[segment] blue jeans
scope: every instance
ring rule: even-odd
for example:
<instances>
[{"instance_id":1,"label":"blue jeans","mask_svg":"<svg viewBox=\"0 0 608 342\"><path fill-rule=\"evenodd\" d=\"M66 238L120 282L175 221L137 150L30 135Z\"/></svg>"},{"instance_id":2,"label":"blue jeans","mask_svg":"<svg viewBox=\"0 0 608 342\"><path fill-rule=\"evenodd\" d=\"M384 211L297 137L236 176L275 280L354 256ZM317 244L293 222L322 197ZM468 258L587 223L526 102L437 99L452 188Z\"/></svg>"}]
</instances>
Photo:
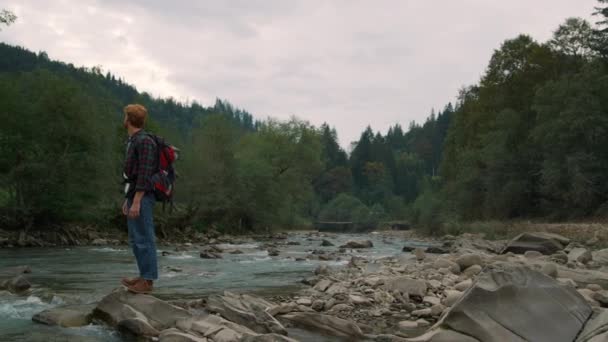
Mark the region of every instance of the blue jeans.
<instances>
[{"instance_id":1,"label":"blue jeans","mask_svg":"<svg viewBox=\"0 0 608 342\"><path fill-rule=\"evenodd\" d=\"M141 278L148 280L155 280L158 278L157 259L157 252L155 242L155 232L153 220L153 212L155 201L154 195L147 194L142 197L140 207L140 215L135 219L127 218L129 243L133 251L137 264ZM133 200L129 198L128 207L130 208Z\"/></svg>"}]
</instances>

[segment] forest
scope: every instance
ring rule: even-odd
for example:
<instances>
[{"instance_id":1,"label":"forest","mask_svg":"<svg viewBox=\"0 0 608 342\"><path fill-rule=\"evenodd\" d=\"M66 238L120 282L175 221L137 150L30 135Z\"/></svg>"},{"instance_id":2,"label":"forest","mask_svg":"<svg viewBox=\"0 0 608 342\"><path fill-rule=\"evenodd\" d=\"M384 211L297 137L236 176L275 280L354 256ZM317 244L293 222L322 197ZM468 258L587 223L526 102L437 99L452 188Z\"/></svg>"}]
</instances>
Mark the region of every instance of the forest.
<instances>
[{"instance_id":1,"label":"forest","mask_svg":"<svg viewBox=\"0 0 608 342\"><path fill-rule=\"evenodd\" d=\"M79 67L50 59L46 53L0 43L0 228L50 229L67 224L85 224L103 227L124 226L124 218L120 217L122 160L126 135L122 126L122 106L138 102L147 107L152 119L147 128L180 148L175 211L159 216L166 229L215 229L232 232L306 228L319 221L349 221L359 230L372 229L391 221L407 222L436 234L449 223L491 220L543 220L558 221L608 218L608 0L598 0L593 23L579 18L568 18L545 43L524 34L505 41L495 50L478 84L462 87L456 102L430 114L424 123L396 124L385 133L372 130L373 121L347 150L339 145L337 130L326 123L318 127L296 117L289 120L257 119L250 113L218 98L212 106L153 97L99 67ZM17 19L8 12L0 12L0 26Z\"/></svg>"}]
</instances>

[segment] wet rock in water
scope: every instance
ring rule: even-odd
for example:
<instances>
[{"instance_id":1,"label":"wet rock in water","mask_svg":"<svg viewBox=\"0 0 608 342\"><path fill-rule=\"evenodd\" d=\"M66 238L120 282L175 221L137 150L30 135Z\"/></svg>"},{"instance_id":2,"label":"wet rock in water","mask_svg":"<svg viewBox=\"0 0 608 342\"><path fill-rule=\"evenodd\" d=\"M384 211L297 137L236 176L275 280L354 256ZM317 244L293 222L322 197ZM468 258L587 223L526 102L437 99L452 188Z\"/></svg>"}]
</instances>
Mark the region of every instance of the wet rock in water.
<instances>
[{"instance_id":1,"label":"wet rock in water","mask_svg":"<svg viewBox=\"0 0 608 342\"><path fill-rule=\"evenodd\" d=\"M200 258L207 259L222 259L222 255L221 254L210 251L204 251L200 252Z\"/></svg>"},{"instance_id":2,"label":"wet rock in water","mask_svg":"<svg viewBox=\"0 0 608 342\"><path fill-rule=\"evenodd\" d=\"M10 276L22 274L28 274L32 273L31 267L26 265L22 265L20 266L16 266L12 267L4 268L0 270L0 277L3 276Z\"/></svg>"},{"instance_id":3,"label":"wet rock in water","mask_svg":"<svg viewBox=\"0 0 608 342\"><path fill-rule=\"evenodd\" d=\"M238 295L225 291L223 296L209 296L207 303L207 310L211 312L220 314L225 318L235 323L243 325L256 332L261 333L275 333L287 335L287 331L267 310L275 306L275 305L261 298L249 295Z\"/></svg>"},{"instance_id":4,"label":"wet rock in water","mask_svg":"<svg viewBox=\"0 0 608 342\"><path fill-rule=\"evenodd\" d=\"M215 253L223 253L224 251L224 250L216 245L209 245L204 248L204 250L209 251Z\"/></svg>"},{"instance_id":5,"label":"wet rock in water","mask_svg":"<svg viewBox=\"0 0 608 342\"><path fill-rule=\"evenodd\" d=\"M280 252L278 249L274 248L269 248L267 251L269 256L279 256Z\"/></svg>"},{"instance_id":6,"label":"wet rock in water","mask_svg":"<svg viewBox=\"0 0 608 342\"><path fill-rule=\"evenodd\" d=\"M31 284L23 275L18 275L11 278L4 280L0 280L0 290L6 290L10 292L17 293L23 293L31 288Z\"/></svg>"},{"instance_id":7,"label":"wet rock in water","mask_svg":"<svg viewBox=\"0 0 608 342\"><path fill-rule=\"evenodd\" d=\"M295 325L305 329L309 329L321 332L333 336L349 338L362 338L363 334L358 325L353 322L336 317L312 312L296 312L280 316L281 320L286 320Z\"/></svg>"},{"instance_id":8,"label":"wet rock in water","mask_svg":"<svg viewBox=\"0 0 608 342\"><path fill-rule=\"evenodd\" d=\"M446 254L450 253L450 250L448 248L439 246L430 246L432 247L427 247L425 251L430 254Z\"/></svg>"},{"instance_id":9,"label":"wet rock in water","mask_svg":"<svg viewBox=\"0 0 608 342\"><path fill-rule=\"evenodd\" d=\"M15 293L19 294L25 292L31 288L31 284L28 280L23 274L28 274L32 272L30 266L16 266L0 269L0 290L4 290Z\"/></svg>"},{"instance_id":10,"label":"wet rock in water","mask_svg":"<svg viewBox=\"0 0 608 342\"><path fill-rule=\"evenodd\" d=\"M188 311L168 303L150 295L134 294L129 292L123 288L119 288L101 300L93 311L93 318L100 320L111 326L116 328L122 321L136 319L140 320L156 330L161 331L175 326L176 322L181 319L185 319L192 316ZM129 322L127 326L133 326L133 322Z\"/></svg>"},{"instance_id":11,"label":"wet rock in water","mask_svg":"<svg viewBox=\"0 0 608 342\"><path fill-rule=\"evenodd\" d=\"M339 247L341 248L354 249L358 249L371 248L373 247L373 243L369 240L362 240L358 241L353 240L349 241L345 244Z\"/></svg>"},{"instance_id":12,"label":"wet rock in water","mask_svg":"<svg viewBox=\"0 0 608 342\"><path fill-rule=\"evenodd\" d=\"M301 243L297 241L290 241L285 245L292 246L296 246L301 245Z\"/></svg>"},{"instance_id":13,"label":"wet rock in water","mask_svg":"<svg viewBox=\"0 0 608 342\"><path fill-rule=\"evenodd\" d=\"M239 254L243 254L244 252L238 249L234 249L230 250L227 250L226 253L235 255Z\"/></svg>"},{"instance_id":14,"label":"wet rock in water","mask_svg":"<svg viewBox=\"0 0 608 342\"><path fill-rule=\"evenodd\" d=\"M302 279L301 283L306 284L304 285L315 286L320 280L321 279L317 276L312 276L314 277L309 277Z\"/></svg>"},{"instance_id":15,"label":"wet rock in water","mask_svg":"<svg viewBox=\"0 0 608 342\"><path fill-rule=\"evenodd\" d=\"M410 246L406 245L405 245L402 249L403 252L412 252L417 248L415 247Z\"/></svg>"},{"instance_id":16,"label":"wet rock in water","mask_svg":"<svg viewBox=\"0 0 608 342\"><path fill-rule=\"evenodd\" d=\"M440 328L429 334L438 334L443 329L467 335L471 341L539 341L570 342L574 340L593 310L574 289L561 286L553 279L539 272L521 266L505 266L505 268L489 270L480 276L474 285L440 322ZM426 341L438 341L434 336Z\"/></svg>"},{"instance_id":17,"label":"wet rock in water","mask_svg":"<svg viewBox=\"0 0 608 342\"><path fill-rule=\"evenodd\" d=\"M557 278L558 274L558 270L556 265L553 263L547 262L549 263L544 263L541 268L541 272L553 278Z\"/></svg>"},{"instance_id":18,"label":"wet rock in water","mask_svg":"<svg viewBox=\"0 0 608 342\"><path fill-rule=\"evenodd\" d=\"M522 254L528 251L537 251L545 255L550 255L562 250L569 244L570 240L557 234L543 233L522 233L510 241L502 251L501 253L504 254L510 252L517 254Z\"/></svg>"},{"instance_id":19,"label":"wet rock in water","mask_svg":"<svg viewBox=\"0 0 608 342\"><path fill-rule=\"evenodd\" d=\"M162 251L161 254L163 256L167 256L172 255L172 253L168 251Z\"/></svg>"},{"instance_id":20,"label":"wet rock in water","mask_svg":"<svg viewBox=\"0 0 608 342\"><path fill-rule=\"evenodd\" d=\"M119 322L117 325L117 330L127 335L133 335L137 337L156 337L161 333L151 325L147 318L140 314L134 311L134 318L128 318Z\"/></svg>"},{"instance_id":21,"label":"wet rock in water","mask_svg":"<svg viewBox=\"0 0 608 342\"><path fill-rule=\"evenodd\" d=\"M99 238L95 238L91 243L91 245L95 246L99 246L108 245L108 241L105 239Z\"/></svg>"},{"instance_id":22,"label":"wet rock in water","mask_svg":"<svg viewBox=\"0 0 608 342\"><path fill-rule=\"evenodd\" d=\"M330 274L331 270L331 269L328 265L324 264L322 264L318 266L317 267L314 271L314 274L317 275L326 275Z\"/></svg>"},{"instance_id":23,"label":"wet rock in water","mask_svg":"<svg viewBox=\"0 0 608 342\"><path fill-rule=\"evenodd\" d=\"M324 239L323 238L321 245L319 246L327 247L334 246L334 245L331 241Z\"/></svg>"},{"instance_id":24,"label":"wet rock in water","mask_svg":"<svg viewBox=\"0 0 608 342\"><path fill-rule=\"evenodd\" d=\"M91 324L92 312L96 305L74 305L72 306L66 306L49 309L36 314L31 318L35 322L53 326L57 326L69 328L72 327L79 327Z\"/></svg>"},{"instance_id":25,"label":"wet rock in water","mask_svg":"<svg viewBox=\"0 0 608 342\"><path fill-rule=\"evenodd\" d=\"M586 264L592 260L592 255L590 251L584 248L573 248L568 254L568 259L569 261L578 262L585 264Z\"/></svg>"}]
</instances>

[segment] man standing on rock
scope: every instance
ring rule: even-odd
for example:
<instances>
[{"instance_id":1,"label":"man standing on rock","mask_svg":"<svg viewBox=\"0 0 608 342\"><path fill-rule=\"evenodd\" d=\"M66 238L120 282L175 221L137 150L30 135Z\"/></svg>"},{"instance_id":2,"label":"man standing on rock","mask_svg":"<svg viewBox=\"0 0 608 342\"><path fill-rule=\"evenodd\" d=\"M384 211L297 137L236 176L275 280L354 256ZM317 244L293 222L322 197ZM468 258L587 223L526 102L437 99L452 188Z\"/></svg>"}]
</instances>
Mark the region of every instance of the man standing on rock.
<instances>
[{"instance_id":1,"label":"man standing on rock","mask_svg":"<svg viewBox=\"0 0 608 342\"><path fill-rule=\"evenodd\" d=\"M136 293L150 293L153 288L153 281L158 278L157 261L157 254L155 242L155 233L153 221L153 211L155 200L151 179L152 175L156 172L158 155L157 146L153 138L147 133L143 129L147 116L146 108L138 104L132 104L124 107L124 126L127 130L129 136L126 149L126 158L124 166L125 190L125 199L122 209L123 214L127 216L129 244L133 251L139 271L139 277L122 279L122 284L127 287L129 291Z\"/></svg>"}]
</instances>

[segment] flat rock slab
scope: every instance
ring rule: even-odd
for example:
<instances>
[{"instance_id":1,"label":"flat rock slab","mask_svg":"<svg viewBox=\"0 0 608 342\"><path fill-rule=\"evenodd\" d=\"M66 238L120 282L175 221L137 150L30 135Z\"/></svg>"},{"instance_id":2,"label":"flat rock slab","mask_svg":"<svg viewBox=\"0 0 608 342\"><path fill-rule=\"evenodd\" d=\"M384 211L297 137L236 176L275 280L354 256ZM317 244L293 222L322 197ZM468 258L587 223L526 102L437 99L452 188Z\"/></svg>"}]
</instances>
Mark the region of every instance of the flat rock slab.
<instances>
[{"instance_id":1,"label":"flat rock slab","mask_svg":"<svg viewBox=\"0 0 608 342\"><path fill-rule=\"evenodd\" d=\"M219 314L229 320L247 327L258 333L264 334L269 333L275 333L283 335L287 335L286 329L269 312L275 305L261 298L249 295L239 295L226 291L223 296L212 296L208 298L207 307L208 311Z\"/></svg>"},{"instance_id":2,"label":"flat rock slab","mask_svg":"<svg viewBox=\"0 0 608 342\"><path fill-rule=\"evenodd\" d=\"M351 339L363 338L363 334L358 325L353 322L336 317L317 313L305 312L296 312L280 316L281 318L290 322L295 325L305 329L310 329L333 336L343 337Z\"/></svg>"},{"instance_id":3,"label":"flat rock slab","mask_svg":"<svg viewBox=\"0 0 608 342\"><path fill-rule=\"evenodd\" d=\"M537 251L545 255L550 255L564 248L570 241L570 240L560 235L547 233L522 233L510 241L503 250L502 254L510 252L517 254L523 254L527 251Z\"/></svg>"},{"instance_id":4,"label":"flat rock slab","mask_svg":"<svg viewBox=\"0 0 608 342\"><path fill-rule=\"evenodd\" d=\"M113 327L117 327L121 321L137 318L138 319L145 319L153 329L161 331L175 326L176 322L179 320L188 318L192 316L189 312L181 308L168 303L150 295L134 294L127 291L123 288L119 288L101 300L93 312L93 317L101 320Z\"/></svg>"},{"instance_id":5,"label":"flat rock slab","mask_svg":"<svg viewBox=\"0 0 608 342\"><path fill-rule=\"evenodd\" d=\"M506 265L501 269L490 269L480 276L477 281L454 306L440 324L442 328L458 332L481 341L573 342L592 312L591 306L572 288L562 286L550 277L525 267Z\"/></svg>"}]
</instances>

